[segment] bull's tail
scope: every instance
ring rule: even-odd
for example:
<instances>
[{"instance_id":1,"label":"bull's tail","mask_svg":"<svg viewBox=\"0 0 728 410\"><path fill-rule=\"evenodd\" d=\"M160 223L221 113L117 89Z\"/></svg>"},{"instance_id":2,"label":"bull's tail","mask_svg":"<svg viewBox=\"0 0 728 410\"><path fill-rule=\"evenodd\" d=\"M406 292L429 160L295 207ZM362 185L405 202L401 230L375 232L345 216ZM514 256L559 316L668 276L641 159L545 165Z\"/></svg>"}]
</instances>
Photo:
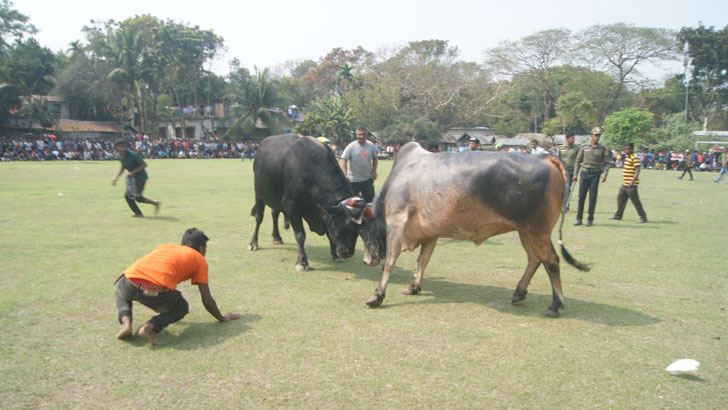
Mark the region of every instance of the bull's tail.
<instances>
[{"instance_id":1,"label":"bull's tail","mask_svg":"<svg viewBox=\"0 0 728 410\"><path fill-rule=\"evenodd\" d=\"M561 249L561 253L565 261L581 271L588 272L591 268L591 264L586 264L579 262L571 256L571 255L566 249L563 243L562 236L562 229L565 217L566 212L565 207L562 207L561 216L561 220L559 228L559 238L558 243Z\"/></svg>"},{"instance_id":2,"label":"bull's tail","mask_svg":"<svg viewBox=\"0 0 728 410\"><path fill-rule=\"evenodd\" d=\"M581 271L590 271L592 265L579 262L571 256L571 255L566 249L563 243L562 236L562 230L565 218L566 210L564 206L561 206L561 220L559 226L559 238L558 243L561 249L561 253L565 261ZM550 163L557 168L558 168L566 185L572 181L566 181L566 170L560 158L549 155L547 158ZM563 196L562 198L562 205L563 203Z\"/></svg>"}]
</instances>

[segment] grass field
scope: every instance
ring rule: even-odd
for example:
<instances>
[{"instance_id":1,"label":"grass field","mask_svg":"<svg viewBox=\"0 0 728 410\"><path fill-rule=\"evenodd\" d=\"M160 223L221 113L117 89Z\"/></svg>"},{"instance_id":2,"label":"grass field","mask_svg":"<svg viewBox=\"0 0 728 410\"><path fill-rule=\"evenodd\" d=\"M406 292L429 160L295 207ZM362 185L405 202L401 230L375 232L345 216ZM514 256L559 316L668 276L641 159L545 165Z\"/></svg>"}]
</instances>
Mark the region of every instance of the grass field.
<instances>
[{"instance_id":1,"label":"grass field","mask_svg":"<svg viewBox=\"0 0 728 410\"><path fill-rule=\"evenodd\" d=\"M621 170L614 170L600 189L595 227L573 227L574 212L569 213L564 228L566 246L579 261L595 263L587 274L562 263L566 307L557 320L541 316L551 302L550 282L542 267L535 275L525 302L511 306L510 296L526 265L526 256L515 233L492 238L478 247L466 242L440 240L427 271L421 296L405 296L398 293L411 282L417 253L405 253L400 258L382 308L368 309L364 303L377 286L381 270L361 264L361 240L354 258L343 264L331 262L326 238L308 233L307 250L313 271L298 274L294 269L296 254L292 232L283 231L285 245L273 246L269 212L261 229L260 251L246 250L254 227L252 163L235 160L150 160L146 196L164 202L159 217L133 218L123 199L123 185L111 186L119 162L0 163L0 328L0 407L7 408L674 408L720 409L728 404L727 184L712 184L716 174L696 173L696 181L677 180L674 172L644 170L639 189L650 223L636 225L637 214L629 203L623 222L608 221L615 209ZM113 282L123 269L161 243L177 243L187 227L201 228L209 235L210 288L222 311L244 314L241 320L218 324L203 308L196 288L184 282L179 288L190 303L190 314L161 333L162 347L152 347L136 337L125 343L114 338L117 328ZM697 376L671 377L663 368L680 357L701 361ZM135 304L135 329L153 314L150 310ZM382 162L377 188L383 183L392 162ZM151 206L142 205L143 211L152 216Z\"/></svg>"}]
</instances>

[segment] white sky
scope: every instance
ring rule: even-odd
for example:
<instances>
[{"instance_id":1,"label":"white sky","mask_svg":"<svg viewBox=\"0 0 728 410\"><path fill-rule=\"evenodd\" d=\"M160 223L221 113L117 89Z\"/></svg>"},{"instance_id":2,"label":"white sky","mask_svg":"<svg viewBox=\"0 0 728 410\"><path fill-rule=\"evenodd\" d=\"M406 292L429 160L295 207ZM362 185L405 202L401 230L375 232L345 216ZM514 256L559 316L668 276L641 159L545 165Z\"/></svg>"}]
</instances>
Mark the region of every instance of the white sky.
<instances>
[{"instance_id":1,"label":"white sky","mask_svg":"<svg viewBox=\"0 0 728 410\"><path fill-rule=\"evenodd\" d=\"M164 20L168 19L211 30L223 38L228 52L213 65L213 71L222 74L228 73L228 62L236 56L245 67L273 67L288 60L319 59L336 47L351 49L360 45L371 52L386 47L406 45L410 41L434 39L448 40L450 45L459 47L461 59L483 63L485 51L504 40L516 40L541 30L562 27L578 31L595 24L630 23L639 26L679 29L684 26L697 27L700 22L721 29L728 24L728 0L655 0L605 0L599 1L577 0L501 0L497 1L477 0L320 0L294 1L290 0L219 2L176 0L125 0L117 1L95 0L14 0L16 10L28 16L39 31L36 37L41 45L56 51L63 50L74 40L85 40L80 29L92 20L103 21L111 19L118 21L141 14L149 14ZM667 74L682 71L680 63L644 71L657 81Z\"/></svg>"}]
</instances>

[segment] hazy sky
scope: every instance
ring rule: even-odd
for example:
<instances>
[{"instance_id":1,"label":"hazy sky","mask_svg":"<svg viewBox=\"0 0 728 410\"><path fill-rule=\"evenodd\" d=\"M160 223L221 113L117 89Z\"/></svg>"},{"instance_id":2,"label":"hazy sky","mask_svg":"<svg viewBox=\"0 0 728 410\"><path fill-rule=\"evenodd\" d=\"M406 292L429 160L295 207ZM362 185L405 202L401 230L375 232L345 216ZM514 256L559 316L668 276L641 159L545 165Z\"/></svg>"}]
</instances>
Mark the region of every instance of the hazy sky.
<instances>
[{"instance_id":1,"label":"hazy sky","mask_svg":"<svg viewBox=\"0 0 728 410\"><path fill-rule=\"evenodd\" d=\"M227 73L228 62L236 56L245 67L272 67L288 60L318 59L336 47L351 49L360 45L371 52L386 47L406 45L410 41L434 39L447 40L459 49L462 60L483 62L485 51L504 40L517 40L540 30L564 27L577 32L591 25L624 22L641 26L679 29L684 26L697 27L700 21L719 30L728 24L728 0L661 1L625 0L586 1L581 0L524 1L520 0L487 1L483 0L367 0L363 1L335 0L294 1L290 0L224 2L153 0L104 1L100 0L15 0L15 9L28 16L40 31L36 36L40 44L55 51L66 50L73 40L85 40L80 29L92 20L103 21L111 19L118 21L141 14L149 14L165 20L169 19L210 30L223 37L228 52L214 64L213 71ZM681 71L679 63L647 70L650 77L657 79L668 73Z\"/></svg>"}]
</instances>

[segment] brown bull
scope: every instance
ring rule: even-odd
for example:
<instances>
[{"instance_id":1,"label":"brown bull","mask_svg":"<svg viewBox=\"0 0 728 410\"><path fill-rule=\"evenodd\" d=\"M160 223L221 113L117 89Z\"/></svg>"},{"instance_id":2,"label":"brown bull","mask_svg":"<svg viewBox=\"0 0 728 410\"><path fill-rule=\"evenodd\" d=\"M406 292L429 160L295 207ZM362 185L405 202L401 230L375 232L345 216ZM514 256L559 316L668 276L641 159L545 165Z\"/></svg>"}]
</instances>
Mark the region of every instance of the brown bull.
<instances>
[{"instance_id":1,"label":"brown bull","mask_svg":"<svg viewBox=\"0 0 728 410\"><path fill-rule=\"evenodd\" d=\"M374 201L373 216L361 230L365 245L364 264L375 267L386 254L382 278L373 296L366 303L371 307L377 307L383 302L389 277L401 252L421 248L417 261L418 269L414 281L403 293L413 295L421 292L423 275L438 239L443 237L473 241L476 245L493 236L513 231L518 231L521 242L528 255L528 264L512 298L512 304L525 299L528 285L539 265L543 264L549 275L553 292L553 302L546 312L547 316L556 317L564 302L560 274L559 260L551 241L551 233L561 214L565 188L565 168L558 158L548 155L527 155L516 153L465 152L459 153L429 153L413 142L405 145L400 151L391 173ZM588 271L589 267L574 260L561 244L562 254L566 261L581 270Z\"/></svg>"}]
</instances>

